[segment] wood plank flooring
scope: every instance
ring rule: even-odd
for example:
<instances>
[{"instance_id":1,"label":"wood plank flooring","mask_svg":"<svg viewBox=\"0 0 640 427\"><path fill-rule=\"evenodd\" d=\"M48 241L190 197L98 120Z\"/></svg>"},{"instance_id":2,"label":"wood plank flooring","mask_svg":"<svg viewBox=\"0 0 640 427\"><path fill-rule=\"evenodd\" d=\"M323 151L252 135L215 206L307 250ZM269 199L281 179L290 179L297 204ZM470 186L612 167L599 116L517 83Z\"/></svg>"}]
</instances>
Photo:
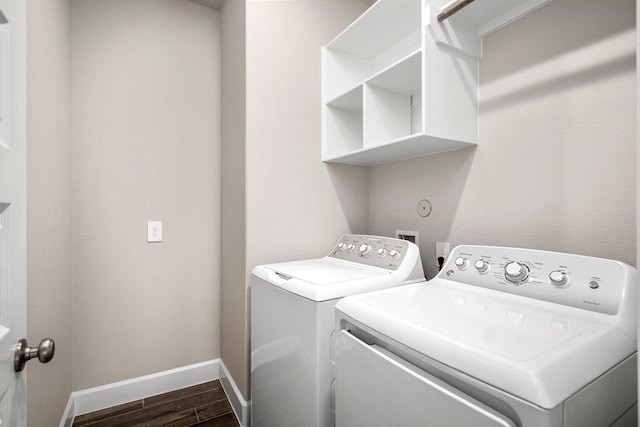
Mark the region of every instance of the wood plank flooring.
<instances>
[{"instance_id":1,"label":"wood plank flooring","mask_svg":"<svg viewBox=\"0 0 640 427\"><path fill-rule=\"evenodd\" d=\"M99 411L75 417L72 427L110 427L114 426L139 427L167 426L182 427L192 426L209 427L238 427L239 425L219 381L213 381L112 407Z\"/></svg>"}]
</instances>

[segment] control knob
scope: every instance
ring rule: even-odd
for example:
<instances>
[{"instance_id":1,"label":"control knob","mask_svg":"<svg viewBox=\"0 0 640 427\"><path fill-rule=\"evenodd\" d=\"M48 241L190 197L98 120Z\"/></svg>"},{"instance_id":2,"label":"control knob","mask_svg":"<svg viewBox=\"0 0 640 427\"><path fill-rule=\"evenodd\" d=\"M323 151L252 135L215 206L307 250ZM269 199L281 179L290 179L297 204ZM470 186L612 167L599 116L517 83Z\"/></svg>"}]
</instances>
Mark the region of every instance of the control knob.
<instances>
[{"instance_id":1,"label":"control knob","mask_svg":"<svg viewBox=\"0 0 640 427\"><path fill-rule=\"evenodd\" d=\"M355 245L353 244L348 244L347 247L347 251L349 252L353 252L355 248Z\"/></svg>"},{"instance_id":2,"label":"control knob","mask_svg":"<svg viewBox=\"0 0 640 427\"><path fill-rule=\"evenodd\" d=\"M359 252L361 256L365 256L371 253L372 249L372 246L369 244L362 244L359 248Z\"/></svg>"},{"instance_id":3,"label":"control knob","mask_svg":"<svg viewBox=\"0 0 640 427\"><path fill-rule=\"evenodd\" d=\"M384 248L380 248L379 250L378 248L377 254L380 258L384 258L387 254L387 250Z\"/></svg>"},{"instance_id":4,"label":"control knob","mask_svg":"<svg viewBox=\"0 0 640 427\"><path fill-rule=\"evenodd\" d=\"M389 252L389 254L390 258L394 260L395 260L399 259L400 255L400 252L397 250L394 249Z\"/></svg>"},{"instance_id":5,"label":"control knob","mask_svg":"<svg viewBox=\"0 0 640 427\"><path fill-rule=\"evenodd\" d=\"M557 287L561 287L567 284L568 282L568 277L566 273L562 271L558 270L557 270L550 272L549 277L550 281L553 285Z\"/></svg>"},{"instance_id":6,"label":"control knob","mask_svg":"<svg viewBox=\"0 0 640 427\"><path fill-rule=\"evenodd\" d=\"M527 266L521 263L513 261L507 264L504 269L504 276L509 282L518 284L526 281L529 275L529 270Z\"/></svg>"},{"instance_id":7,"label":"control knob","mask_svg":"<svg viewBox=\"0 0 640 427\"><path fill-rule=\"evenodd\" d=\"M340 242L338 245L338 250L341 251L341 252L346 250L347 248L347 244L343 242Z\"/></svg>"},{"instance_id":8,"label":"control knob","mask_svg":"<svg viewBox=\"0 0 640 427\"><path fill-rule=\"evenodd\" d=\"M466 258L462 257L457 257L454 262L455 265L461 270L465 270L468 266L468 261Z\"/></svg>"},{"instance_id":9,"label":"control knob","mask_svg":"<svg viewBox=\"0 0 640 427\"><path fill-rule=\"evenodd\" d=\"M478 259L480 260L475 261L474 266L477 271L482 274L482 273L486 273L489 269L489 263L482 259Z\"/></svg>"}]
</instances>

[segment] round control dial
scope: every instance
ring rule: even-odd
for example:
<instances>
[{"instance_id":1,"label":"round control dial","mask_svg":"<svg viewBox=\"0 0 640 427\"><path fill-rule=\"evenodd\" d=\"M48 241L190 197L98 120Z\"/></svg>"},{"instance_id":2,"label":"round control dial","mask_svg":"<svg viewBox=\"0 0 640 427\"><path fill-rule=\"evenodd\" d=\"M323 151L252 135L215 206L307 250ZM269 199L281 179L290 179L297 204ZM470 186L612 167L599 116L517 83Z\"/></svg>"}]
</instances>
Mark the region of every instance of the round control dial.
<instances>
[{"instance_id":1,"label":"round control dial","mask_svg":"<svg viewBox=\"0 0 640 427\"><path fill-rule=\"evenodd\" d=\"M509 262L505 267L504 271L504 275L507 280L512 283L521 283L527 280L529 274L529 270L527 266L521 263L517 262Z\"/></svg>"},{"instance_id":2,"label":"round control dial","mask_svg":"<svg viewBox=\"0 0 640 427\"><path fill-rule=\"evenodd\" d=\"M340 242L338 245L338 250L341 251L341 252L346 250L347 248L347 244L344 242Z\"/></svg>"},{"instance_id":3,"label":"round control dial","mask_svg":"<svg viewBox=\"0 0 640 427\"><path fill-rule=\"evenodd\" d=\"M389 252L390 259L397 260L400 256L400 252L397 250L394 249Z\"/></svg>"},{"instance_id":4,"label":"round control dial","mask_svg":"<svg viewBox=\"0 0 640 427\"><path fill-rule=\"evenodd\" d=\"M463 270L467 268L468 266L468 260L465 258L461 257L457 257L454 262L457 267L461 270Z\"/></svg>"},{"instance_id":5,"label":"round control dial","mask_svg":"<svg viewBox=\"0 0 640 427\"><path fill-rule=\"evenodd\" d=\"M486 273L489 269L489 263L484 260L480 259L476 261L475 260L474 266L477 271L482 274L482 273Z\"/></svg>"},{"instance_id":6,"label":"round control dial","mask_svg":"<svg viewBox=\"0 0 640 427\"><path fill-rule=\"evenodd\" d=\"M362 244L359 248L359 252L361 256L365 256L371 253L372 249L372 246L369 244Z\"/></svg>"},{"instance_id":7,"label":"round control dial","mask_svg":"<svg viewBox=\"0 0 640 427\"><path fill-rule=\"evenodd\" d=\"M347 251L349 252L353 252L355 248L355 245L353 244L348 244L347 247Z\"/></svg>"},{"instance_id":8,"label":"round control dial","mask_svg":"<svg viewBox=\"0 0 640 427\"><path fill-rule=\"evenodd\" d=\"M378 249L377 254L380 258L383 258L387 256L387 250L383 248L379 248L381 249Z\"/></svg>"},{"instance_id":9,"label":"round control dial","mask_svg":"<svg viewBox=\"0 0 640 427\"><path fill-rule=\"evenodd\" d=\"M566 285L568 282L568 277L566 273L562 271L558 270L554 270L556 271L552 271L549 275L549 279L552 284L557 287L561 287Z\"/></svg>"}]
</instances>

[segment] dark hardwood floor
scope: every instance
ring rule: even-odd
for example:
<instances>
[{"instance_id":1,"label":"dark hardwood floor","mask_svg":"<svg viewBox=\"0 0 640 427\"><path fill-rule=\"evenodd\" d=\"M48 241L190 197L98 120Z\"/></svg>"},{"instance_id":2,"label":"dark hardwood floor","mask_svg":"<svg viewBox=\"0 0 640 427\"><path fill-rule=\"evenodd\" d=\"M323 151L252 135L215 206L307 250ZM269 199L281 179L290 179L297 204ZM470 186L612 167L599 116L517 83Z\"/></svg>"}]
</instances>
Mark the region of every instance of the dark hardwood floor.
<instances>
[{"instance_id":1,"label":"dark hardwood floor","mask_svg":"<svg viewBox=\"0 0 640 427\"><path fill-rule=\"evenodd\" d=\"M195 386L158 395L95 412L75 417L72 427L79 427L83 426L96 427L124 426L129 427L137 426L141 427L164 426L186 427L188 426L235 427L239 425L219 381L215 380Z\"/></svg>"}]
</instances>

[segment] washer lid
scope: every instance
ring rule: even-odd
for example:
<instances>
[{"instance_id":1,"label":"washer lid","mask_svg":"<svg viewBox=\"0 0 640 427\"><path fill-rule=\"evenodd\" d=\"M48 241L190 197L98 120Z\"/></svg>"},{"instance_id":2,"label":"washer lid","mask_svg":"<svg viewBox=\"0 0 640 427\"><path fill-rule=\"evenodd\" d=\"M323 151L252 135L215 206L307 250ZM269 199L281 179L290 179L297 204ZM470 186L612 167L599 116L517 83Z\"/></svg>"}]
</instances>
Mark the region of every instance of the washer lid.
<instances>
[{"instance_id":1,"label":"washer lid","mask_svg":"<svg viewBox=\"0 0 640 427\"><path fill-rule=\"evenodd\" d=\"M391 272L378 268L365 266L357 264L326 258L316 259L271 264L264 266L277 272L281 275L290 278L295 278L309 283L315 285L320 286L355 280L364 279L379 276L389 276Z\"/></svg>"},{"instance_id":2,"label":"washer lid","mask_svg":"<svg viewBox=\"0 0 640 427\"><path fill-rule=\"evenodd\" d=\"M337 310L354 320L420 353L539 406L551 409L636 351L636 343L618 329L606 322L607 315L443 280L435 279L427 283L416 284L343 299L336 305Z\"/></svg>"},{"instance_id":3,"label":"washer lid","mask_svg":"<svg viewBox=\"0 0 640 427\"><path fill-rule=\"evenodd\" d=\"M412 280L405 282L400 282L394 278L391 271L380 268L362 265L329 258L323 258L258 266L254 268L252 274L278 287L314 301L322 301L340 298L349 295L382 289L405 283L413 283L418 280Z\"/></svg>"}]
</instances>

